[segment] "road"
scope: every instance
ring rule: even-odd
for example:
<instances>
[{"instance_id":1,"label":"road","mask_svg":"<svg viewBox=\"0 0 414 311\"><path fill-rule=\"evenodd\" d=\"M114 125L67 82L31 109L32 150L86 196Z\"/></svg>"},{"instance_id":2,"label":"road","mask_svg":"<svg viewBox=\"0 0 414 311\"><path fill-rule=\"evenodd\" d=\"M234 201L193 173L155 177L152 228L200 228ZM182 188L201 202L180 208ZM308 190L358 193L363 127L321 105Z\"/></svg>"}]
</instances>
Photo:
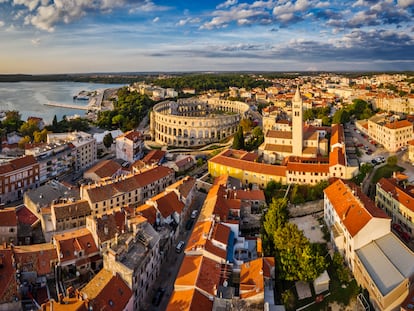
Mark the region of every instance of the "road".
<instances>
[{"instance_id":1,"label":"road","mask_svg":"<svg viewBox=\"0 0 414 311\"><path fill-rule=\"evenodd\" d=\"M149 298L152 300L155 294L158 287L161 287L167 289L158 307L151 305L151 300L148 305L152 306L148 309L151 311L159 311L166 310L168 303L174 288L174 283L182 262L185 255L184 252L177 254L173 246L169 251L169 253L166 261L161 268L159 276L155 284L157 284ZM197 191L196 195L190 208L192 210L196 210L200 211L205 199L206 194ZM188 231L184 229L180 234L177 241L181 240L185 241L185 245L187 245L188 238L190 237L193 228ZM183 219L184 223L189 219Z\"/></svg>"}]
</instances>

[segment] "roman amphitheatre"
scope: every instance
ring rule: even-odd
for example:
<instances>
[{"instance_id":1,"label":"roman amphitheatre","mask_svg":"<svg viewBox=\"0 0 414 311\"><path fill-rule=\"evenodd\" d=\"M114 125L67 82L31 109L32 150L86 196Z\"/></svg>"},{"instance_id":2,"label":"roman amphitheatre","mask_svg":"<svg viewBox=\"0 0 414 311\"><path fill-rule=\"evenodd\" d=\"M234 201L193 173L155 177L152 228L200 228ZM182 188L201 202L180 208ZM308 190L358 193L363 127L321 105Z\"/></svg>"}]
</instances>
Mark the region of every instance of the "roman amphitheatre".
<instances>
[{"instance_id":1,"label":"roman amphitheatre","mask_svg":"<svg viewBox=\"0 0 414 311\"><path fill-rule=\"evenodd\" d=\"M216 98L188 98L175 101L164 101L155 105L151 113L150 122L150 130L152 139L157 143L163 145L179 147L200 147L212 143L218 142L232 135L237 131L240 120L246 117L250 106L242 102L236 101L223 100Z\"/></svg>"}]
</instances>

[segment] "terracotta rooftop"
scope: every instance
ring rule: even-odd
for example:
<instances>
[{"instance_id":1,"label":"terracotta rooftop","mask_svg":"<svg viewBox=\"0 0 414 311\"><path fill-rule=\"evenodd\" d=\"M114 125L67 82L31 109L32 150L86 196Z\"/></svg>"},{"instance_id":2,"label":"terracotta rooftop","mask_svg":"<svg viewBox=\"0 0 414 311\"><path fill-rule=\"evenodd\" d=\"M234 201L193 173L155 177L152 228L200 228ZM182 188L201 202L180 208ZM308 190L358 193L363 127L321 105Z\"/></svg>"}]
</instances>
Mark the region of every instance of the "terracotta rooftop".
<instances>
[{"instance_id":1,"label":"terracotta rooftop","mask_svg":"<svg viewBox=\"0 0 414 311\"><path fill-rule=\"evenodd\" d=\"M398 129L406 127L413 127L413 124L407 120L399 120L401 121L396 121L389 123L385 124L385 128L386 127L390 129Z\"/></svg>"},{"instance_id":2,"label":"terracotta rooftop","mask_svg":"<svg viewBox=\"0 0 414 311\"><path fill-rule=\"evenodd\" d=\"M331 146L332 146L336 144L343 144L344 142L344 135L343 128L342 124L332 124L331 139L330 138Z\"/></svg>"},{"instance_id":3,"label":"terracotta rooftop","mask_svg":"<svg viewBox=\"0 0 414 311\"><path fill-rule=\"evenodd\" d=\"M387 193L392 195L393 199L399 202L411 211L414 212L414 187L407 187L405 190L403 187L399 186L396 179L391 178L387 179L385 178L381 178L378 183L379 186Z\"/></svg>"},{"instance_id":4,"label":"terracotta rooftop","mask_svg":"<svg viewBox=\"0 0 414 311\"><path fill-rule=\"evenodd\" d=\"M193 288L188 290L182 290L178 291L174 290L172 294L166 310L169 311L211 311L213 307L213 301L206 296L199 292L199 290Z\"/></svg>"},{"instance_id":5,"label":"terracotta rooftop","mask_svg":"<svg viewBox=\"0 0 414 311\"><path fill-rule=\"evenodd\" d=\"M346 163L345 155L342 148L336 147L329 153L329 164L330 166L339 165L345 165Z\"/></svg>"},{"instance_id":6,"label":"terracotta rooftop","mask_svg":"<svg viewBox=\"0 0 414 311\"><path fill-rule=\"evenodd\" d=\"M159 164L161 160L165 157L166 152L161 150L152 150L141 160L148 165L155 164Z\"/></svg>"},{"instance_id":7,"label":"terracotta rooftop","mask_svg":"<svg viewBox=\"0 0 414 311\"><path fill-rule=\"evenodd\" d=\"M0 165L0 174L6 174L19 169L37 164L37 162L34 156L32 155L27 155L29 156L25 156L18 158L16 158L6 163Z\"/></svg>"},{"instance_id":8,"label":"terracotta rooftop","mask_svg":"<svg viewBox=\"0 0 414 311\"><path fill-rule=\"evenodd\" d=\"M290 162L289 160L286 167L287 171L306 172L308 172L329 173L329 164L323 163L314 163L294 162Z\"/></svg>"},{"instance_id":9,"label":"terracotta rooftop","mask_svg":"<svg viewBox=\"0 0 414 311\"><path fill-rule=\"evenodd\" d=\"M98 242L102 243L109 240L114 239L116 234L120 234L126 230L125 217L126 217L123 211L114 211L111 213L109 213L96 217L96 233L98 237Z\"/></svg>"},{"instance_id":10,"label":"terracotta rooftop","mask_svg":"<svg viewBox=\"0 0 414 311\"><path fill-rule=\"evenodd\" d=\"M195 163L194 159L190 156L188 156L184 158L175 162L176 166L179 168L186 166L189 163Z\"/></svg>"},{"instance_id":11,"label":"terracotta rooftop","mask_svg":"<svg viewBox=\"0 0 414 311\"><path fill-rule=\"evenodd\" d=\"M87 299L91 301L90 306L92 306L94 310L124 310L132 295L132 291L119 275L112 272L106 269L102 269L94 277L81 291L82 296L86 295Z\"/></svg>"},{"instance_id":12,"label":"terracotta rooftop","mask_svg":"<svg viewBox=\"0 0 414 311\"><path fill-rule=\"evenodd\" d=\"M220 282L222 266L209 258L201 256L185 256L182 263L175 282L174 287L177 291L181 288L186 289L193 287L195 287L213 296L215 295L215 290Z\"/></svg>"},{"instance_id":13,"label":"terracotta rooftop","mask_svg":"<svg viewBox=\"0 0 414 311\"><path fill-rule=\"evenodd\" d=\"M18 219L16 213L16 209L14 208L3 208L5 209L0 209L0 227L16 227L18 222Z\"/></svg>"},{"instance_id":14,"label":"terracotta rooftop","mask_svg":"<svg viewBox=\"0 0 414 311\"><path fill-rule=\"evenodd\" d=\"M91 214L91 209L87 200L80 200L79 201L62 203L52 205L51 209L53 209L57 220L69 218L74 217L85 217Z\"/></svg>"},{"instance_id":15,"label":"terracotta rooftop","mask_svg":"<svg viewBox=\"0 0 414 311\"><path fill-rule=\"evenodd\" d=\"M165 192L165 191L147 200L147 204L152 204L149 202L153 202L155 203L158 210L164 218L166 218L176 212L179 214L181 214L183 210L185 205L179 199L176 193L174 192Z\"/></svg>"},{"instance_id":16,"label":"terracotta rooftop","mask_svg":"<svg viewBox=\"0 0 414 311\"><path fill-rule=\"evenodd\" d=\"M19 224L32 225L38 220L37 216L32 213L27 207L23 205L24 206L19 207L16 212Z\"/></svg>"},{"instance_id":17,"label":"terracotta rooftop","mask_svg":"<svg viewBox=\"0 0 414 311\"><path fill-rule=\"evenodd\" d=\"M90 201L93 203L111 199L113 197L118 194L131 192L135 190L151 184L163 178L168 176L173 175L173 170L167 167L162 166L158 166L149 169L137 174L131 175L121 178L117 181L108 183L102 183L98 186L92 185L87 185L83 186L86 190L89 195Z\"/></svg>"},{"instance_id":18,"label":"terracotta rooftop","mask_svg":"<svg viewBox=\"0 0 414 311\"><path fill-rule=\"evenodd\" d=\"M143 205L138 206L135 211L136 211L137 214L141 215L146 218L151 225L154 225L156 221L156 219L157 209L152 205L143 204Z\"/></svg>"},{"instance_id":19,"label":"terracotta rooftop","mask_svg":"<svg viewBox=\"0 0 414 311\"><path fill-rule=\"evenodd\" d=\"M56 248L54 244L48 243L44 243L42 244L24 245L18 246L14 246L14 250L16 261L20 266L21 271L26 272L36 272L40 276L49 274L53 272L53 267L56 262L58 258Z\"/></svg>"},{"instance_id":20,"label":"terracotta rooftop","mask_svg":"<svg viewBox=\"0 0 414 311\"><path fill-rule=\"evenodd\" d=\"M12 251L10 246L6 248L2 245L0 245L0 261L2 265L0 276L0 304L10 302L16 297L18 297L16 278L16 271L13 266Z\"/></svg>"},{"instance_id":21,"label":"terracotta rooftop","mask_svg":"<svg viewBox=\"0 0 414 311\"><path fill-rule=\"evenodd\" d=\"M56 242L57 253L60 254L60 262L70 261L71 260L76 259L75 252L79 252L81 250L85 251L85 256L99 252L91 233L88 229L82 228L74 231L68 232L62 234L58 234L53 237Z\"/></svg>"},{"instance_id":22,"label":"terracotta rooftop","mask_svg":"<svg viewBox=\"0 0 414 311\"><path fill-rule=\"evenodd\" d=\"M374 218L389 218L384 211L375 206L374 202L361 192L360 188L350 182L350 186L346 184L339 178L324 190L325 195L331 203L336 212L336 213L352 237L354 236L366 225Z\"/></svg>"},{"instance_id":23,"label":"terracotta rooftop","mask_svg":"<svg viewBox=\"0 0 414 311\"><path fill-rule=\"evenodd\" d=\"M246 298L250 297L255 296L264 292L263 267L263 258L259 258L249 262L243 263L240 270L240 298Z\"/></svg>"},{"instance_id":24,"label":"terracotta rooftop","mask_svg":"<svg viewBox=\"0 0 414 311\"><path fill-rule=\"evenodd\" d=\"M275 267L275 258L273 257L263 257L263 276L267 278L271 278L274 277L274 270L272 276L272 269L276 268Z\"/></svg>"},{"instance_id":25,"label":"terracotta rooftop","mask_svg":"<svg viewBox=\"0 0 414 311\"><path fill-rule=\"evenodd\" d=\"M258 189L256 190L244 190L240 189L235 191L236 195L237 198L243 201L245 200L248 201L265 201L265 196L263 190Z\"/></svg>"},{"instance_id":26,"label":"terracotta rooftop","mask_svg":"<svg viewBox=\"0 0 414 311\"><path fill-rule=\"evenodd\" d=\"M209 162L219 164L224 166L236 168L241 170L260 174L285 177L286 175L286 167L284 166L273 165L261 163L240 160L233 158L228 157L221 153L209 160Z\"/></svg>"},{"instance_id":27,"label":"terracotta rooftop","mask_svg":"<svg viewBox=\"0 0 414 311\"><path fill-rule=\"evenodd\" d=\"M169 191L175 189L179 192L182 197L187 198L191 191L194 187L196 183L196 179L190 176L187 176L167 187L166 190Z\"/></svg>"},{"instance_id":28,"label":"terracotta rooftop","mask_svg":"<svg viewBox=\"0 0 414 311\"><path fill-rule=\"evenodd\" d=\"M218 223L216 223L213 228L213 231L211 236L211 240L214 240L221 243L225 245L227 245L229 238L231 230L228 226Z\"/></svg>"},{"instance_id":29,"label":"terracotta rooftop","mask_svg":"<svg viewBox=\"0 0 414 311\"><path fill-rule=\"evenodd\" d=\"M96 174L99 178L112 177L117 171L121 169L121 165L117 162L112 160L103 160L98 163L86 171L84 174Z\"/></svg>"},{"instance_id":30,"label":"terracotta rooftop","mask_svg":"<svg viewBox=\"0 0 414 311\"><path fill-rule=\"evenodd\" d=\"M125 138L130 140L134 142L138 140L139 139L143 139L143 135L138 131L131 130L117 137L117 139Z\"/></svg>"},{"instance_id":31,"label":"terracotta rooftop","mask_svg":"<svg viewBox=\"0 0 414 311\"><path fill-rule=\"evenodd\" d=\"M268 130L267 134L266 132L266 137L271 138L289 139L292 139L292 132L290 131L282 131L272 130Z\"/></svg>"},{"instance_id":32,"label":"terracotta rooftop","mask_svg":"<svg viewBox=\"0 0 414 311\"><path fill-rule=\"evenodd\" d=\"M195 225L186 245L186 251L190 251L199 249L200 248L204 248L207 240L207 238L212 228L213 222L211 221L198 221Z\"/></svg>"}]
</instances>

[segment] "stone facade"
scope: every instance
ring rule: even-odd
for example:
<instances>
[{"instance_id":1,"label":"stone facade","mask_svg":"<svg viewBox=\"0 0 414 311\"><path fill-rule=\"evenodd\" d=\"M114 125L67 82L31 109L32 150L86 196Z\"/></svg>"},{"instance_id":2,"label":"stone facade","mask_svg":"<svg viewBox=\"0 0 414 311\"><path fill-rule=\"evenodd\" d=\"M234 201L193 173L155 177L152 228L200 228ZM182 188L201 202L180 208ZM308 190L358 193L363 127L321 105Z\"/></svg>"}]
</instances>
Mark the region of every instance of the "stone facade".
<instances>
[{"instance_id":1,"label":"stone facade","mask_svg":"<svg viewBox=\"0 0 414 311\"><path fill-rule=\"evenodd\" d=\"M249 109L248 105L242 102L216 99L211 99L192 98L188 99L181 99L176 102L168 101L162 102L154 106L151 116L151 120L150 129L152 138L158 143L165 145L182 146L182 147L193 146L200 146L219 141L234 134L237 130L241 118L245 117Z\"/></svg>"}]
</instances>

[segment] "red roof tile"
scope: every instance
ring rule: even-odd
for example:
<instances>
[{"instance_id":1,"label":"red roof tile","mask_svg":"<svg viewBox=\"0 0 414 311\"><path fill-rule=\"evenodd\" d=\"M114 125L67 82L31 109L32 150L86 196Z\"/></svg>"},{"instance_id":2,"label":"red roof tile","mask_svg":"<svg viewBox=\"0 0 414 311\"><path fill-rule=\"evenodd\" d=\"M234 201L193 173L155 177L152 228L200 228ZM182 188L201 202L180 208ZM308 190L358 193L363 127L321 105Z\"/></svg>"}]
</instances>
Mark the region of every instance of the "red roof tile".
<instances>
[{"instance_id":1,"label":"red roof tile","mask_svg":"<svg viewBox=\"0 0 414 311\"><path fill-rule=\"evenodd\" d=\"M0 247L0 261L2 265L0 276L0 304L13 301L14 297L18 297L16 278L16 271L13 267L12 251L10 247L5 249L2 244Z\"/></svg>"},{"instance_id":2,"label":"red roof tile","mask_svg":"<svg viewBox=\"0 0 414 311\"><path fill-rule=\"evenodd\" d=\"M19 224L32 225L38 220L37 216L32 213L26 206L21 206L23 207L18 208L16 212Z\"/></svg>"},{"instance_id":3,"label":"red roof tile","mask_svg":"<svg viewBox=\"0 0 414 311\"><path fill-rule=\"evenodd\" d=\"M51 274L53 271L53 267L56 262L58 258L56 248L53 244L49 243L43 243L45 244L24 245L18 246L14 246L14 250L16 261L19 265L21 271L26 272L36 272L40 276Z\"/></svg>"},{"instance_id":4,"label":"red roof tile","mask_svg":"<svg viewBox=\"0 0 414 311\"><path fill-rule=\"evenodd\" d=\"M4 209L0 209L0 227L13 227L17 226L17 217L15 208L6 208Z\"/></svg>"},{"instance_id":5,"label":"red roof tile","mask_svg":"<svg viewBox=\"0 0 414 311\"><path fill-rule=\"evenodd\" d=\"M169 311L211 311L213 307L213 301L206 296L202 294L198 289L193 288L188 290L179 290L181 291L174 290L172 294L166 310Z\"/></svg>"}]
</instances>

